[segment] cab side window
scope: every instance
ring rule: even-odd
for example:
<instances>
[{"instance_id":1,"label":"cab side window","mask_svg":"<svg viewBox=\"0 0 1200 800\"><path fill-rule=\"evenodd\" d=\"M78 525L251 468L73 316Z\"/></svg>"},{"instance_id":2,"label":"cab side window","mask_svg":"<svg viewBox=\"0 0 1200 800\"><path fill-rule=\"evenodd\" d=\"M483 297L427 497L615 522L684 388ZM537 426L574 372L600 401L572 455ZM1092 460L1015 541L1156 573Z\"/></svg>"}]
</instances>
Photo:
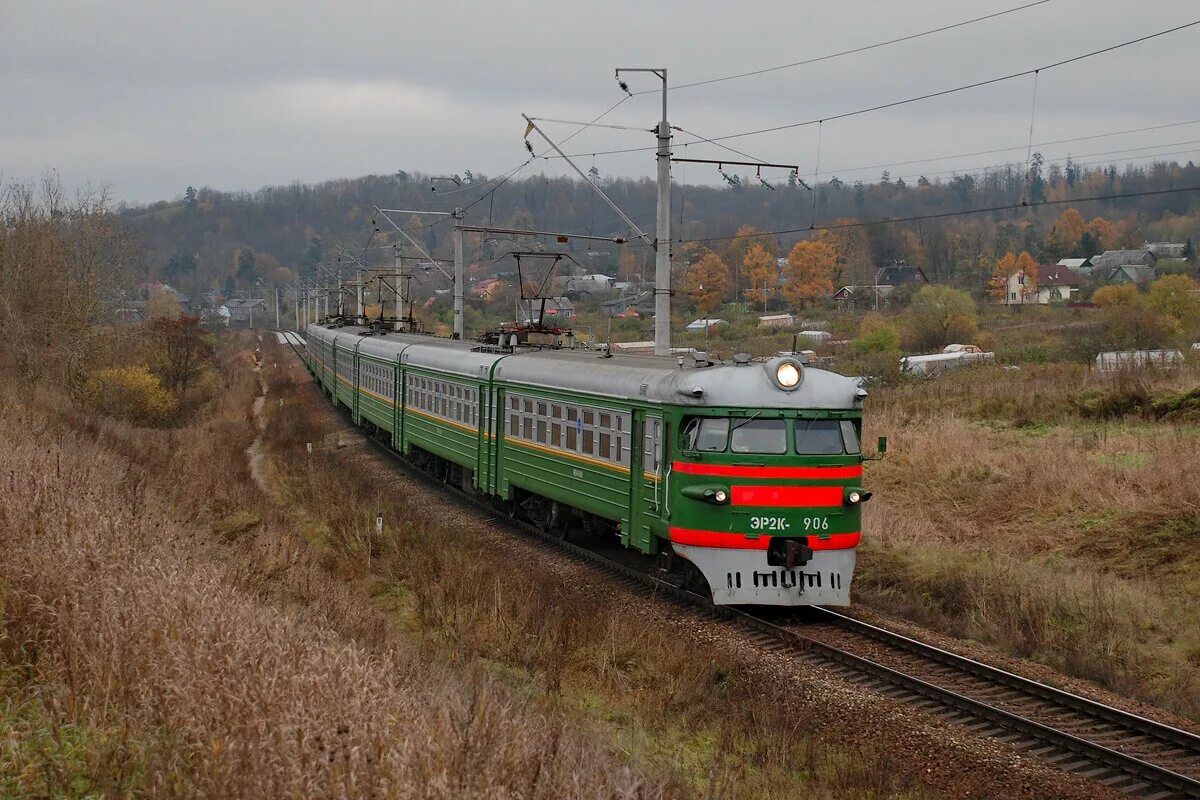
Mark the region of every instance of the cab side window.
<instances>
[{"instance_id":1,"label":"cab side window","mask_svg":"<svg viewBox=\"0 0 1200 800\"><path fill-rule=\"evenodd\" d=\"M724 452L727 447L730 427L728 418L702 417L697 417L690 420L684 427L684 449L705 452Z\"/></svg>"}]
</instances>

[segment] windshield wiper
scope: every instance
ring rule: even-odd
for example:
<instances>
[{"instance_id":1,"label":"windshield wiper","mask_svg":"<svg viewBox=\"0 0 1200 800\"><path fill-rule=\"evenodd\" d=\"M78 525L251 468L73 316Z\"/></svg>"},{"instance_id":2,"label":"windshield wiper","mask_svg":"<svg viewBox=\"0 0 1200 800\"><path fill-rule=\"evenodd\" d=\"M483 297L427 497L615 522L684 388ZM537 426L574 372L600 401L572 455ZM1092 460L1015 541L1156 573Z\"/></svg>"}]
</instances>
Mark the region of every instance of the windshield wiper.
<instances>
[{"instance_id":1,"label":"windshield wiper","mask_svg":"<svg viewBox=\"0 0 1200 800\"><path fill-rule=\"evenodd\" d=\"M752 416L746 419L731 427L730 433L737 430L757 418L763 412L760 410L755 412Z\"/></svg>"}]
</instances>

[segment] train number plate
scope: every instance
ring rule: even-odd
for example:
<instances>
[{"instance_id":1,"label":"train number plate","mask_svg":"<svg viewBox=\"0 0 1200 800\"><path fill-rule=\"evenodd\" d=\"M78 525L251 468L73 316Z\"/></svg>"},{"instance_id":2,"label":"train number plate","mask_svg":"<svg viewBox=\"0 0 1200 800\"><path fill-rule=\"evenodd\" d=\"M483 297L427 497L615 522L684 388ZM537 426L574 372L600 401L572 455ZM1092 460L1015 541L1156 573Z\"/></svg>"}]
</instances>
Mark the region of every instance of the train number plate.
<instances>
[{"instance_id":1,"label":"train number plate","mask_svg":"<svg viewBox=\"0 0 1200 800\"><path fill-rule=\"evenodd\" d=\"M793 530L793 522L797 530L801 529L806 532L820 532L829 530L829 521L827 517L806 517L796 520L790 520L786 517L774 516L750 516L749 521L750 530L756 532L781 532Z\"/></svg>"},{"instance_id":2,"label":"train number plate","mask_svg":"<svg viewBox=\"0 0 1200 800\"><path fill-rule=\"evenodd\" d=\"M790 529L790 525L789 520L784 517L770 516L752 516L750 519L750 529L756 531L786 531Z\"/></svg>"}]
</instances>

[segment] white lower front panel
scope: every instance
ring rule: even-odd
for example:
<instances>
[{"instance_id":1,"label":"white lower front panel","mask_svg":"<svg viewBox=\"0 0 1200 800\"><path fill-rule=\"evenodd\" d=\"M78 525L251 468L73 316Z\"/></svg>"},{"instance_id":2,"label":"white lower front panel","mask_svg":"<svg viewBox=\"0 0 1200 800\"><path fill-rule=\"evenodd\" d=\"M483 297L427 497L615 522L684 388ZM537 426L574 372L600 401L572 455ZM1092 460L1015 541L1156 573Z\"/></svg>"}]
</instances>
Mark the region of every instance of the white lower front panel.
<instances>
[{"instance_id":1,"label":"white lower front panel","mask_svg":"<svg viewBox=\"0 0 1200 800\"><path fill-rule=\"evenodd\" d=\"M807 564L790 569L768 566L766 550L699 547L674 543L673 547L676 553L689 561L703 573L711 589L713 601L718 605L749 604L791 606L809 605L844 606L850 604L850 588L856 557L856 549L817 550Z\"/></svg>"}]
</instances>

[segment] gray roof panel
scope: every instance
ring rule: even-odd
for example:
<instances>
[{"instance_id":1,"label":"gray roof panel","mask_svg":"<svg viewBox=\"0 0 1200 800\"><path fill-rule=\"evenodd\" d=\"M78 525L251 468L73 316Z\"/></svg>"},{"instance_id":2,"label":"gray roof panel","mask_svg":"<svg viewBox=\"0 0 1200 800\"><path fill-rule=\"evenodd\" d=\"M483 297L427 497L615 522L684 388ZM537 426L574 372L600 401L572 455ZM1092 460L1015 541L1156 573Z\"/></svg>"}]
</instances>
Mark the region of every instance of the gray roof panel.
<instances>
[{"instance_id":1,"label":"gray roof panel","mask_svg":"<svg viewBox=\"0 0 1200 800\"><path fill-rule=\"evenodd\" d=\"M800 386L789 392L777 387L773 375L780 358L743 364L695 368L687 358L682 368L677 358L620 354L607 357L590 350L520 350L511 354L475 351L476 343L397 333L364 338L361 328L349 327L331 330L322 326L309 326L309 338L336 339L339 349L353 349L357 342L361 352L393 361L398 355L402 364L429 368L463 376L486 378L494 364L497 380L530 386L585 393L613 399L696 407L739 407L785 409L853 409L861 406L860 388L854 379L805 365Z\"/></svg>"}]
</instances>

